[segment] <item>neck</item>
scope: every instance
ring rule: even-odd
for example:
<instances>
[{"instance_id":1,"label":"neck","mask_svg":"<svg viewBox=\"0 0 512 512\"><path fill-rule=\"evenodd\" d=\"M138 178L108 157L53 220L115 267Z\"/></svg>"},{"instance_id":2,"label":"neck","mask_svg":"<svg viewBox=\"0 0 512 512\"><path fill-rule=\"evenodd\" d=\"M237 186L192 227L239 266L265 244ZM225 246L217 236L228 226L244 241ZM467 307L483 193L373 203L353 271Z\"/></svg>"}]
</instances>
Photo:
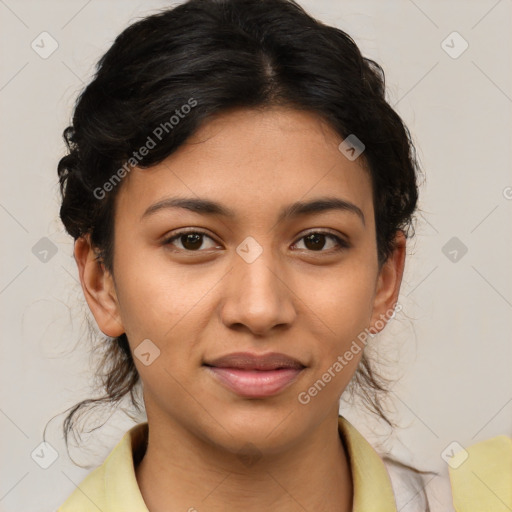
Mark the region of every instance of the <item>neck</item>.
<instances>
[{"instance_id":1,"label":"neck","mask_svg":"<svg viewBox=\"0 0 512 512\"><path fill-rule=\"evenodd\" d=\"M339 435L337 416L329 415L315 430L287 450L278 454L251 453L250 449L245 456L229 453L196 438L188 431L169 424L156 423L156 428L151 426L146 453L136 469L136 476L143 498L150 512L164 510L170 512L187 510L191 512L205 510L212 512L241 509L247 512L259 512L266 509L270 511L291 512L314 510L345 512L352 510L352 482L348 456Z\"/></svg>"}]
</instances>

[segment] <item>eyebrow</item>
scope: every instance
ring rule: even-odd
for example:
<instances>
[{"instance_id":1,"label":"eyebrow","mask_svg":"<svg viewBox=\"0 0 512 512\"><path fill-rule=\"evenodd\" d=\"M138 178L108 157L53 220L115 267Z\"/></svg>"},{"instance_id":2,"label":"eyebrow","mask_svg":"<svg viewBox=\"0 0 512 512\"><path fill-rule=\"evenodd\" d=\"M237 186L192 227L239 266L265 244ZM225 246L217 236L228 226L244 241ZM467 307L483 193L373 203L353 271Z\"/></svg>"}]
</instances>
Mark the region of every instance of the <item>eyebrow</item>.
<instances>
[{"instance_id":1,"label":"eyebrow","mask_svg":"<svg viewBox=\"0 0 512 512\"><path fill-rule=\"evenodd\" d=\"M281 210L278 216L278 223L297 217L306 215L319 213L336 210L352 213L358 216L365 226L365 216L361 209L356 205L346 200L334 197L322 197L306 202L296 202L285 207ZM200 214L214 216L220 216L232 219L236 217L235 211L219 203L207 199L199 198L179 198L167 198L157 202L147 208L140 219L143 219L165 209L181 208Z\"/></svg>"}]
</instances>

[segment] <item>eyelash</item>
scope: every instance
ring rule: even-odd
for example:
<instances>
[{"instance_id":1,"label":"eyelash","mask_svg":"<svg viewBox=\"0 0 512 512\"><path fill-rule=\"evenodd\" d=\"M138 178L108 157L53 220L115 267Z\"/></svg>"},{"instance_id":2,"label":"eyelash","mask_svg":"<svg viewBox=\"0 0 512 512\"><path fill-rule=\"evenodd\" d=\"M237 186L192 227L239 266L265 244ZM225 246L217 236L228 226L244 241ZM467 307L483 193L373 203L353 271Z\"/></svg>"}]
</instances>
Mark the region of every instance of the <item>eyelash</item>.
<instances>
[{"instance_id":1,"label":"eyelash","mask_svg":"<svg viewBox=\"0 0 512 512\"><path fill-rule=\"evenodd\" d=\"M324 250L316 251L304 249L307 251L313 253L328 253L337 252L349 249L350 245L347 241L328 231L312 231L307 233L297 240L296 244L301 240L313 234L323 235L335 241L338 246L337 248L325 251ZM164 240L162 245L172 245L173 241L178 239L182 236L188 234L197 234L209 238L215 242L215 240L206 232L196 229L191 229L189 230L183 230L176 233L171 237ZM205 251L203 250L191 251L191 250L176 248L179 252L199 253Z\"/></svg>"}]
</instances>

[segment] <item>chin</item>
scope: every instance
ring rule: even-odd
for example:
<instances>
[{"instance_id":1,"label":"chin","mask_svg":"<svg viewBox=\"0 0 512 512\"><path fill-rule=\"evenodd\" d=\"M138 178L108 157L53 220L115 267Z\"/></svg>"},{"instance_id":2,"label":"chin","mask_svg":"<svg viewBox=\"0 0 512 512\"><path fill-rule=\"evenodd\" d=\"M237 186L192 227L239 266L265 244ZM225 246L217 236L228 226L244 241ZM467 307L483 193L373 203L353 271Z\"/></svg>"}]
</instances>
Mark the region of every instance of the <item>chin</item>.
<instances>
[{"instance_id":1,"label":"chin","mask_svg":"<svg viewBox=\"0 0 512 512\"><path fill-rule=\"evenodd\" d=\"M210 410L210 412L214 418L222 418L219 422L212 420L210 426L215 431L209 430L214 444L222 445L231 452L237 452L245 445L250 444L254 445L260 450L269 453L277 453L283 451L301 436L298 427L304 423L298 416L299 408L294 412L294 404L277 408L273 406L266 400L257 400L253 399L246 401L243 405L237 404L226 405L218 409L218 413Z\"/></svg>"}]
</instances>

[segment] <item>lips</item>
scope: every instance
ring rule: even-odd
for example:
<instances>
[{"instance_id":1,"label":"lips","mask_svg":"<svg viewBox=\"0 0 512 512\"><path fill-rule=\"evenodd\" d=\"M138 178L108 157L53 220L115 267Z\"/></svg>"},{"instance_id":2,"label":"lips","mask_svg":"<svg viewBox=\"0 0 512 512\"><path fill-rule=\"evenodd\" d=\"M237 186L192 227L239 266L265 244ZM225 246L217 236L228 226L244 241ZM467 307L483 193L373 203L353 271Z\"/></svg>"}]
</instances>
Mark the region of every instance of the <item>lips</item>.
<instances>
[{"instance_id":1,"label":"lips","mask_svg":"<svg viewBox=\"0 0 512 512\"><path fill-rule=\"evenodd\" d=\"M208 362L204 364L207 370L218 382L231 391L243 397L252 398L263 398L275 395L282 391L294 382L306 367L296 359L281 353L271 353L262 355L247 353L233 353Z\"/></svg>"}]
</instances>

